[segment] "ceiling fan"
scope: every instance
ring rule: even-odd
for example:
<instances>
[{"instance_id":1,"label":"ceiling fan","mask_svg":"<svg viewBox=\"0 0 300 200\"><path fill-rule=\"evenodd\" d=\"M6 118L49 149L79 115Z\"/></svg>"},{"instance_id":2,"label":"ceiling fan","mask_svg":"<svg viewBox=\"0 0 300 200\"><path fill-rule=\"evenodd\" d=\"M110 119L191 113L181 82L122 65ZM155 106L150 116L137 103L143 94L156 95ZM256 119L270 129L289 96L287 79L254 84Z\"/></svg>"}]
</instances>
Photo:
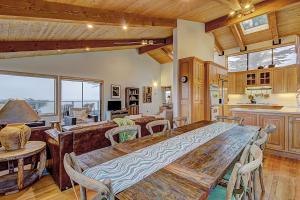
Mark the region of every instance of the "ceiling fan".
<instances>
[{"instance_id":1,"label":"ceiling fan","mask_svg":"<svg viewBox=\"0 0 300 200\"><path fill-rule=\"evenodd\" d=\"M239 9L232 10L229 14L229 17L239 17L239 18L243 16L245 16L254 12L255 11L255 7L252 1L247 0L245 1L237 1L239 5Z\"/></svg>"},{"instance_id":2,"label":"ceiling fan","mask_svg":"<svg viewBox=\"0 0 300 200\"><path fill-rule=\"evenodd\" d=\"M141 45L162 45L166 43L164 42L155 42L154 40L148 39L143 39L139 41L132 41L116 42L113 44L118 45L134 45L132 44Z\"/></svg>"}]
</instances>

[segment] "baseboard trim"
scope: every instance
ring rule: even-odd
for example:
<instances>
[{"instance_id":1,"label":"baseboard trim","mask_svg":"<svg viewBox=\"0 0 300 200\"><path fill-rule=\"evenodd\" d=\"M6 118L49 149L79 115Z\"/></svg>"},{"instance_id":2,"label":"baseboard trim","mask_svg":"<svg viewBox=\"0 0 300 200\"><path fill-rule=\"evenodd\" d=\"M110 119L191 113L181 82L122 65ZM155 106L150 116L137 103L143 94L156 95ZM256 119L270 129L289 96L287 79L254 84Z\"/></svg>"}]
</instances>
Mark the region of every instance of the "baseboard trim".
<instances>
[{"instance_id":1,"label":"baseboard trim","mask_svg":"<svg viewBox=\"0 0 300 200\"><path fill-rule=\"evenodd\" d=\"M275 150L267 149L265 149L265 153L271 155L273 155L281 157L289 158L293 159L300 160L300 155L298 154L287 152Z\"/></svg>"}]
</instances>

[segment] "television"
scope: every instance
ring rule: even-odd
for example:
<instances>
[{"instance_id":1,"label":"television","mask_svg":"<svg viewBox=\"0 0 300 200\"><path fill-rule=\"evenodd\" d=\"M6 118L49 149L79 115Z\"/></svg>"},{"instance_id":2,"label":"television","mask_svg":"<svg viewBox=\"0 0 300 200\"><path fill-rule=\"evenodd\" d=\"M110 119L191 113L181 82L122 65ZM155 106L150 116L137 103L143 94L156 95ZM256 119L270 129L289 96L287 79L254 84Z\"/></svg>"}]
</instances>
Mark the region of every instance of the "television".
<instances>
[{"instance_id":1,"label":"television","mask_svg":"<svg viewBox=\"0 0 300 200\"><path fill-rule=\"evenodd\" d=\"M121 110L121 101L108 101L108 111L112 111Z\"/></svg>"}]
</instances>

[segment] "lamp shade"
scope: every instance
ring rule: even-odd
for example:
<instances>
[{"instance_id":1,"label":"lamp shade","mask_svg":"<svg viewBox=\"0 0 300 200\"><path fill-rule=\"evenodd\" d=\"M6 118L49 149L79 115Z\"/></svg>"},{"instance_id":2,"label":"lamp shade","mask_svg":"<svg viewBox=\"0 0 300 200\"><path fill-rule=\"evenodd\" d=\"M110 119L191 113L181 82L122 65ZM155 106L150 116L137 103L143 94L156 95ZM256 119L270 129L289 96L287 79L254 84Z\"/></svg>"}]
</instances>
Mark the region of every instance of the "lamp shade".
<instances>
[{"instance_id":1,"label":"lamp shade","mask_svg":"<svg viewBox=\"0 0 300 200\"><path fill-rule=\"evenodd\" d=\"M10 100L1 108L0 113L0 124L20 123L26 123L36 121L37 121L41 118L38 115L32 108L25 100Z\"/></svg>"}]
</instances>

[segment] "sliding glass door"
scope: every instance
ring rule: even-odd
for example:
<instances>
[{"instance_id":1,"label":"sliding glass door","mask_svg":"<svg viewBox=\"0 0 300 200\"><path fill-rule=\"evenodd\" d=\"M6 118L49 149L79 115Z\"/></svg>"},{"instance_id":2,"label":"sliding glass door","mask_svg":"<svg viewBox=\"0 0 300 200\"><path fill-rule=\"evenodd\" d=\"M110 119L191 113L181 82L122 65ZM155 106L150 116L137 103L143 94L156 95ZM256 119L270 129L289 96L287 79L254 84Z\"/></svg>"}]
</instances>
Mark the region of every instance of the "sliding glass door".
<instances>
[{"instance_id":1,"label":"sliding glass door","mask_svg":"<svg viewBox=\"0 0 300 200\"><path fill-rule=\"evenodd\" d=\"M61 81L61 112L62 116L68 115L68 111L72 108L89 108L90 112L89 114L99 116L99 119L101 119L101 98L102 83L100 82L95 82L83 80L74 80L64 79L62 80Z\"/></svg>"}]
</instances>

